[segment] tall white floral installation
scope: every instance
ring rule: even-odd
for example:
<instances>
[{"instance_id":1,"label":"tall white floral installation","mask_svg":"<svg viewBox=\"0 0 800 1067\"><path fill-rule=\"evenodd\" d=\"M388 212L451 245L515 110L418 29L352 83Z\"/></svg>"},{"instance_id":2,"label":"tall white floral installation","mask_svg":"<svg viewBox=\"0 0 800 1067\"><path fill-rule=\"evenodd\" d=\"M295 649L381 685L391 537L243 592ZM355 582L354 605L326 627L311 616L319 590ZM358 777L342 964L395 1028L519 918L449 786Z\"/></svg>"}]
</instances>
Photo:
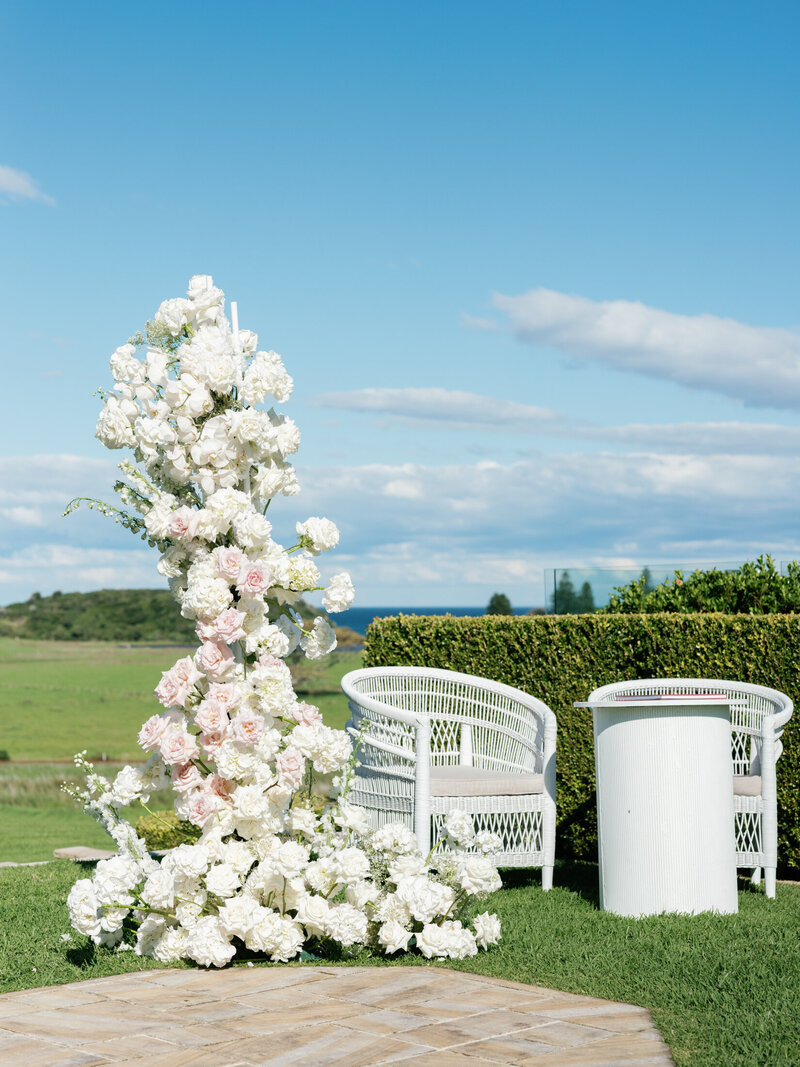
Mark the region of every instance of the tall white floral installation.
<instances>
[{"instance_id":1,"label":"tall white floral installation","mask_svg":"<svg viewBox=\"0 0 800 1067\"><path fill-rule=\"evenodd\" d=\"M112 784L78 756L88 775L86 789L75 795L112 836L120 851L74 885L67 902L73 927L100 945L126 947L135 930L135 952L167 962L187 957L204 966L224 966L240 951L288 962L307 948L364 946L389 954L414 948L427 957L467 957L499 940L497 916L476 912L476 902L501 884L490 853L499 844L489 833L475 834L470 818L457 811L449 820L448 848L424 857L411 831L396 822L371 831L365 812L345 799L355 759L348 734L326 727L317 708L297 700L285 657L299 647L309 659L324 656L335 647L335 632L321 615L308 628L296 609L302 594L324 588L322 603L329 614L347 609L354 591L348 574L338 573L323 588L315 557L339 542L335 524L317 516L296 524L297 542L287 549L273 539L267 512L276 495L293 496L300 490L289 458L299 446L299 431L291 418L260 407L269 397L281 404L290 398L293 383L277 353L260 351L256 334L238 328L236 304L226 318L224 293L203 275L191 279L187 298L166 300L146 328L111 356L114 391L105 395L96 435L109 449L131 448L134 457L119 464L123 477L115 486L123 507L85 501L139 535L160 552L158 571L167 578L184 616L195 620L200 647L164 673L155 693L164 709L142 725L138 743L149 756L144 766L122 768ZM179 845L158 861L120 811L172 784L176 814L201 829L198 841ZM314 773L334 776L334 796L321 812L311 804Z\"/></svg>"}]
</instances>

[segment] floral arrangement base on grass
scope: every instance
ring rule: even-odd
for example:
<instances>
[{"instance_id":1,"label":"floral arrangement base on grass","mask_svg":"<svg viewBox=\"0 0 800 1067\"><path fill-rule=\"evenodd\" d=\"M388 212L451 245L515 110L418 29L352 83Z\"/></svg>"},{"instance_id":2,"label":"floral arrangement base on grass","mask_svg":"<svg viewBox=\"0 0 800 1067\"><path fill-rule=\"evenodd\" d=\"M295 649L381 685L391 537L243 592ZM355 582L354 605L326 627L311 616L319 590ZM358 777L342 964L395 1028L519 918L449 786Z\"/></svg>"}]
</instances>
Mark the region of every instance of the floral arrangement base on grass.
<instances>
[{"instance_id":1,"label":"floral arrangement base on grass","mask_svg":"<svg viewBox=\"0 0 800 1067\"><path fill-rule=\"evenodd\" d=\"M340 572L323 585L315 557L339 543L334 523L318 516L296 524L296 543L287 549L273 539L267 512L277 495L291 497L300 490L289 458L300 444L294 421L263 406L267 398L287 402L293 385L278 354L259 350L256 334L239 329L235 303L227 320L224 293L202 274L191 279L187 298L166 300L143 331L113 353L110 364L115 386L104 398L96 435L110 449L130 448L134 457L119 464L121 509L96 500L72 501L67 512L84 502L131 530L161 552L158 564L187 618L195 619L199 648L165 672L155 691L163 709L143 723L138 742L149 756L144 767L126 766L110 783L79 755L75 762L88 772L86 789L73 794L112 836L120 851L74 885L67 902L73 927L99 945L130 949L165 962L189 958L204 966L224 966L240 952L286 962L306 952L366 947L388 954L415 949L428 958L465 958L499 940L498 917L477 911L480 899L501 885L491 854L500 844L489 832L476 834L469 815L455 811L447 821L447 847L422 856L413 833L399 822L371 830L365 811L346 801L356 756L347 733L325 727L317 707L297 700L285 658L298 648L309 658L323 657L335 647L335 632L323 616L307 629L295 607L303 594L321 589L326 612L346 610L354 597L350 577ZM175 813L201 830L198 841L177 845L158 861L120 812L172 783ZM332 777L332 800L321 810L312 801L315 774Z\"/></svg>"}]
</instances>

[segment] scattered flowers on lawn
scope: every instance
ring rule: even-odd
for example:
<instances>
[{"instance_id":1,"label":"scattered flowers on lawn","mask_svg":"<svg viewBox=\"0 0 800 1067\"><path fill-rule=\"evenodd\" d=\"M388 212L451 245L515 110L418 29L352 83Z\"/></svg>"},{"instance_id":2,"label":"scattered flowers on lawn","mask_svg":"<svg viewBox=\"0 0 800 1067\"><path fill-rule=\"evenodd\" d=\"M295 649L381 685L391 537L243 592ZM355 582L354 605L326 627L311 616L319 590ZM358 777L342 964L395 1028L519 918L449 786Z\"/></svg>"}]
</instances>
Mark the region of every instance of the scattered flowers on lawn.
<instances>
[{"instance_id":1,"label":"scattered flowers on lawn","mask_svg":"<svg viewBox=\"0 0 800 1067\"><path fill-rule=\"evenodd\" d=\"M293 382L276 352L259 350L256 334L230 326L223 294L208 275L191 278L187 298L165 300L148 326L110 356L114 390L104 396L96 436L110 449L130 448L134 457L119 464L123 477L115 486L123 507L84 500L159 549L158 570L168 581L185 617L195 620L199 648L166 670L154 693L162 708L143 724L137 740L149 759L143 766L123 768L111 783L79 754L75 763L87 773L86 788L73 794L113 837L119 854L98 864L93 876L76 881L67 899L72 926L99 945L126 947L125 930L135 930L135 952L164 961L190 958L204 967L223 966L245 950L288 962L310 946L317 952L366 946L388 955L415 948L427 958L465 958L499 940L500 922L486 911L469 920L477 902L501 885L490 854L500 843L460 811L448 816L446 846L424 857L411 830L397 822L372 830L366 812L346 800L356 757L348 734L326 727L317 708L296 698L286 657L297 650L315 660L335 648L335 630L321 614L308 626L297 611L303 595L319 590L327 613L346 611L355 595L349 574L337 573L324 585L316 558L337 546L340 532L328 518L313 516L296 524L296 543L287 548L275 541L267 513L276 496L295 496L300 490L291 459L301 440L295 422L263 404L289 400ZM200 837L155 859L120 810L171 786L176 814L201 829ZM332 781L330 800L321 807L313 802L315 774Z\"/></svg>"}]
</instances>

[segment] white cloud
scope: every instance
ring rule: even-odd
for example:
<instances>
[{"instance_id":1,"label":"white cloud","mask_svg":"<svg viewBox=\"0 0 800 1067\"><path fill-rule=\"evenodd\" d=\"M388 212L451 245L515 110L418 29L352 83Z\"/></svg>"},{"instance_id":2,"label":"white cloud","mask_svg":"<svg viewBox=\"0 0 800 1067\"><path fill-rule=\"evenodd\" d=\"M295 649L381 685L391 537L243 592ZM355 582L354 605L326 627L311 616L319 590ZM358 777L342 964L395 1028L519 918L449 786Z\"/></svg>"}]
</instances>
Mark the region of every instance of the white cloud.
<instances>
[{"instance_id":1,"label":"white cloud","mask_svg":"<svg viewBox=\"0 0 800 1067\"><path fill-rule=\"evenodd\" d=\"M462 431L485 431L527 434L596 441L606 446L630 445L640 449L675 452L778 454L800 453L800 427L738 421L702 423L600 425L586 421L575 421L553 410L475 394L438 388L369 388L355 391L324 394L313 399L317 405L400 419L443 429Z\"/></svg>"},{"instance_id":2,"label":"white cloud","mask_svg":"<svg viewBox=\"0 0 800 1067\"><path fill-rule=\"evenodd\" d=\"M358 390L323 394L315 398L313 402L321 406L440 424L449 428L476 429L498 431L517 430L521 432L538 432L540 425L550 425L560 417L547 408L484 396L477 394L440 388L366 388Z\"/></svg>"},{"instance_id":3,"label":"white cloud","mask_svg":"<svg viewBox=\"0 0 800 1067\"><path fill-rule=\"evenodd\" d=\"M578 358L603 363L618 369L635 371L689 386L707 388L740 400L746 404L793 408L800 406L800 334L783 328L757 327L708 314L690 316L671 313L636 302L620 300L596 302L585 298L540 288L515 297L494 293L493 306L509 315L513 330L521 340L534 344L552 346Z\"/></svg>"},{"instance_id":4,"label":"white cloud","mask_svg":"<svg viewBox=\"0 0 800 1067\"><path fill-rule=\"evenodd\" d=\"M494 320L484 317L473 316L466 313L462 312L460 316L460 323L464 328L491 332L503 329L500 324Z\"/></svg>"},{"instance_id":5,"label":"white cloud","mask_svg":"<svg viewBox=\"0 0 800 1067\"><path fill-rule=\"evenodd\" d=\"M52 206L56 203L53 198L40 190L35 180L27 173L5 165L0 165L0 196L6 195L13 200L21 200L26 199L40 201Z\"/></svg>"},{"instance_id":6,"label":"white cloud","mask_svg":"<svg viewBox=\"0 0 800 1067\"><path fill-rule=\"evenodd\" d=\"M491 459L438 466L409 463L299 469L302 497L276 499L270 511L277 539L293 544L295 521L304 514L328 515L341 528L341 548L320 560L325 576L349 569L357 586L358 604L483 604L494 591L507 591L515 604L543 604L542 575L545 567L694 562L745 559L770 550L781 560L800 556L800 543L796 531L796 492L800 479L800 453L775 455L674 452L642 447L633 454L588 451L535 454L506 464ZM157 554L94 512L60 519L66 498L81 493L100 497L115 474L113 461L67 456L0 458L0 508L40 511L43 525L21 525L0 519L0 604L25 599L36 589L42 593L112 587L155 587L162 584L155 568Z\"/></svg>"},{"instance_id":7,"label":"white cloud","mask_svg":"<svg viewBox=\"0 0 800 1067\"><path fill-rule=\"evenodd\" d=\"M330 560L330 568L351 570L361 604L483 604L495 589L507 591L515 604L543 604L543 571L553 567L633 567L663 561L670 565L747 559L767 550L781 559L800 557L794 498L800 475L800 459L790 456L633 454L544 454L507 464L489 462L438 467L403 464L301 470L304 504L309 513L329 515L342 529L341 547ZM387 495L386 487L398 482L414 484L415 496Z\"/></svg>"},{"instance_id":8,"label":"white cloud","mask_svg":"<svg viewBox=\"0 0 800 1067\"><path fill-rule=\"evenodd\" d=\"M625 444L662 452L778 454L797 454L800 450L800 427L761 423L731 422L712 423L634 424L611 426L601 426L586 424L573 424L569 431L570 436L598 441L607 445Z\"/></svg>"},{"instance_id":9,"label":"white cloud","mask_svg":"<svg viewBox=\"0 0 800 1067\"><path fill-rule=\"evenodd\" d=\"M166 584L154 567L158 556L152 549L110 549L75 546L56 543L43 543L25 546L15 550L0 553L0 603L7 604L27 599L34 590L46 596L57 590L65 592L85 592L103 588L161 588Z\"/></svg>"},{"instance_id":10,"label":"white cloud","mask_svg":"<svg viewBox=\"0 0 800 1067\"><path fill-rule=\"evenodd\" d=\"M6 508L0 508L0 514L14 523L18 525L29 526L41 526L45 524L45 520L42 511L38 508L19 505Z\"/></svg>"}]
</instances>

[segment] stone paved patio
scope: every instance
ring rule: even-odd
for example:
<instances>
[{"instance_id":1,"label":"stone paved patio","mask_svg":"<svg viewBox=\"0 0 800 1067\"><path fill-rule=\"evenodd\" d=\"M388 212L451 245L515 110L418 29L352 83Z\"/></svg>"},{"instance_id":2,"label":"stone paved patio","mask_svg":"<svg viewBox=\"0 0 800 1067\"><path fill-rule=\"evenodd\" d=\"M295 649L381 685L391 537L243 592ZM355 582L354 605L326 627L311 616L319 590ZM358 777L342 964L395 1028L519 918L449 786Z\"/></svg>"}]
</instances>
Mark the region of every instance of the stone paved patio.
<instances>
[{"instance_id":1,"label":"stone paved patio","mask_svg":"<svg viewBox=\"0 0 800 1067\"><path fill-rule=\"evenodd\" d=\"M157 970L0 996L0 1062L28 1067L141 1063L166 1067L257 1065L335 1065L353 1067L395 1062L436 1067L476 1067L483 1063L540 1067L606 1067L673 1064L669 1052L646 1009L433 967L359 968L285 966L238 968L223 971Z\"/></svg>"}]
</instances>

